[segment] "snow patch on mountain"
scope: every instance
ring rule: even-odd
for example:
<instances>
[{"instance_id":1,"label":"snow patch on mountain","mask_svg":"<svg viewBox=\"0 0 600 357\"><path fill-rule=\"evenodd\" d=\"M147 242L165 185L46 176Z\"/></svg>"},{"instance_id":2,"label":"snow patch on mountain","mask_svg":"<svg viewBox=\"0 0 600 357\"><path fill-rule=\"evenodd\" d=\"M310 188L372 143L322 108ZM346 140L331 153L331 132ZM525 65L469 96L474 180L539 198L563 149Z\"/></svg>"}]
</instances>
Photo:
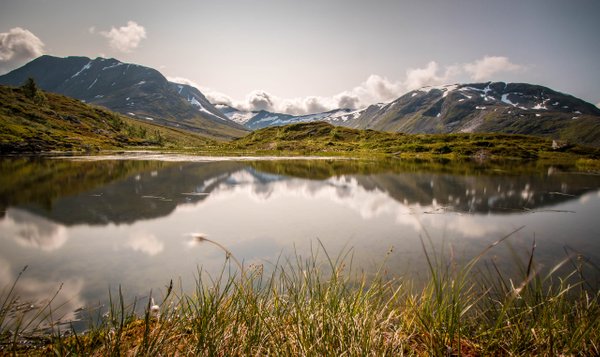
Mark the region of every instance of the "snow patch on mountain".
<instances>
[{"instance_id":1,"label":"snow patch on mountain","mask_svg":"<svg viewBox=\"0 0 600 357\"><path fill-rule=\"evenodd\" d=\"M118 62L114 64L109 66L103 67L102 70L103 71L110 69L115 68L124 64L122 62Z\"/></svg>"},{"instance_id":2,"label":"snow patch on mountain","mask_svg":"<svg viewBox=\"0 0 600 357\"><path fill-rule=\"evenodd\" d=\"M514 103L508 99L508 96L512 93L506 93L501 96L501 101L514 107L518 106L516 105L518 104Z\"/></svg>"},{"instance_id":3,"label":"snow patch on mountain","mask_svg":"<svg viewBox=\"0 0 600 357\"><path fill-rule=\"evenodd\" d=\"M97 77L87 89L89 90L97 83L98 79Z\"/></svg>"},{"instance_id":4,"label":"snow patch on mountain","mask_svg":"<svg viewBox=\"0 0 600 357\"><path fill-rule=\"evenodd\" d=\"M195 97L192 97L189 99L188 100L192 105L197 106L201 108L203 108L201 104Z\"/></svg>"},{"instance_id":5,"label":"snow patch on mountain","mask_svg":"<svg viewBox=\"0 0 600 357\"><path fill-rule=\"evenodd\" d=\"M442 97L446 97L449 93L455 90L458 86L459 85L453 84L451 85L430 86L423 87L419 89L416 90L411 96L413 97L417 95L416 91L417 92L429 93L430 91L435 89L436 90L442 91L443 93Z\"/></svg>"},{"instance_id":6,"label":"snow patch on mountain","mask_svg":"<svg viewBox=\"0 0 600 357\"><path fill-rule=\"evenodd\" d=\"M80 70L70 77L73 78L78 76L82 73L91 67L93 61L90 60L87 64L83 66Z\"/></svg>"}]
</instances>

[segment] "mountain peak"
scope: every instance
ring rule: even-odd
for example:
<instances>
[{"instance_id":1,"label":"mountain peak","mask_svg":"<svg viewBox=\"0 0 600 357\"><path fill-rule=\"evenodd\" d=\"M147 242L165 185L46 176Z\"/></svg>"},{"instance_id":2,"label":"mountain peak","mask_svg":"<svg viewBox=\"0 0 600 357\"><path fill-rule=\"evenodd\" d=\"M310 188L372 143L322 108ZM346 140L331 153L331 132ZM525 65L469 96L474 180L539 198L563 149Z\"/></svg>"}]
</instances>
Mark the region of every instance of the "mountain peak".
<instances>
[{"instance_id":1,"label":"mountain peak","mask_svg":"<svg viewBox=\"0 0 600 357\"><path fill-rule=\"evenodd\" d=\"M150 120L157 123L197 132L213 137L222 138L238 137L245 134L245 130L235 122L231 121L210 104L203 94L195 88L187 86L185 92L171 83L158 71L152 68L130 63L125 63L113 58L97 57L93 59L81 56L59 57L45 55L37 58L24 66L0 77L0 84L19 86L29 77L33 77L42 89L75 98L87 103L100 105L140 120Z\"/></svg>"},{"instance_id":2,"label":"mountain peak","mask_svg":"<svg viewBox=\"0 0 600 357\"><path fill-rule=\"evenodd\" d=\"M525 83L485 82L423 87L407 93L379 109L371 106L357 119L346 124L354 128L413 133L494 132L540 135L591 145L600 145L600 109L593 105L570 95L558 92L543 86ZM583 136L575 132L593 132L596 134Z\"/></svg>"}]
</instances>

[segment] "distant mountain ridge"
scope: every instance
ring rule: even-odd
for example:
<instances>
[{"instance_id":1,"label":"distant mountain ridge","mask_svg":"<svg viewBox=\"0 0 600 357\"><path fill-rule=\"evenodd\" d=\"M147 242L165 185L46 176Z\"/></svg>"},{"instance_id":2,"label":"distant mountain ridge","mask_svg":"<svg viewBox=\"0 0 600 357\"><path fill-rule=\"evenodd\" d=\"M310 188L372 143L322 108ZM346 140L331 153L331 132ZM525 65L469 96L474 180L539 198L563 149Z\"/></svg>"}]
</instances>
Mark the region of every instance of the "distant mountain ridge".
<instances>
[{"instance_id":1,"label":"distant mountain ridge","mask_svg":"<svg viewBox=\"0 0 600 357\"><path fill-rule=\"evenodd\" d=\"M230 120L211 104L199 90L188 85L169 82L159 71L148 67L121 62L115 59L78 57L67 57L63 58L44 55L13 71L0 77L0 84L19 86L29 77L33 77L42 89L76 98L88 103L102 106L140 120L144 120L197 132L208 136L220 138L230 138L243 136L246 132L242 126Z\"/></svg>"},{"instance_id":2,"label":"distant mountain ridge","mask_svg":"<svg viewBox=\"0 0 600 357\"><path fill-rule=\"evenodd\" d=\"M280 126L297 123L303 123L319 121L327 122L336 125L342 125L359 117L365 109L354 109L342 108L314 114L296 115L272 112L264 110L254 111L245 111L237 109L227 105L217 104L216 107L224 113L227 117L251 130L255 130L272 126Z\"/></svg>"},{"instance_id":3,"label":"distant mountain ridge","mask_svg":"<svg viewBox=\"0 0 600 357\"><path fill-rule=\"evenodd\" d=\"M420 133L494 132L545 136L587 145L600 146L600 110L594 105L570 95L561 93L546 87L524 83L487 82L488 83L460 84L421 88L410 92L382 107L371 106L354 120L344 123L345 126L362 129L370 129L393 132Z\"/></svg>"},{"instance_id":4,"label":"distant mountain ridge","mask_svg":"<svg viewBox=\"0 0 600 357\"><path fill-rule=\"evenodd\" d=\"M545 136L585 145L600 146L600 110L594 105L570 95L561 93L542 86L524 83L485 82L487 83L458 84L423 88L409 92L389 103L372 105L366 108L356 110L342 109L321 113L306 115L295 115L276 113L266 111L246 112L225 106L216 105L225 115L252 130L273 126L280 126L289 124L322 121L335 125L359 129L372 129L380 131L409 133L413 134L432 133L491 132Z\"/></svg>"},{"instance_id":5,"label":"distant mountain ridge","mask_svg":"<svg viewBox=\"0 0 600 357\"><path fill-rule=\"evenodd\" d=\"M151 68L104 58L70 57L62 58L44 55L1 77L0 84L19 86L29 77L33 77L42 89L76 98L87 103L100 105L142 121L148 121L199 133L212 138L229 139L244 136L248 131L274 126L321 121L350 128L409 133L439 133L482 132L538 135L585 145L600 146L600 108L575 97L535 84L494 82L447 85L414 90L389 103L372 105L361 109L342 108L315 114L295 115L265 111L245 111L221 104L213 105L198 89L188 85L170 82L158 71Z\"/></svg>"}]
</instances>

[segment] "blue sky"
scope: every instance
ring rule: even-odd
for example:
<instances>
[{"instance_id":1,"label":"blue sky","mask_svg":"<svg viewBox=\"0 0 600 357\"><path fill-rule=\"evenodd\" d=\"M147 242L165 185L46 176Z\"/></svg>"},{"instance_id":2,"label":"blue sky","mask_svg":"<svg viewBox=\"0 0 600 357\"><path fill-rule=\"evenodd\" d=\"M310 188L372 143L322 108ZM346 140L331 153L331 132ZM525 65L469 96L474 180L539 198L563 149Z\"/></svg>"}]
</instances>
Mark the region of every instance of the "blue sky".
<instances>
[{"instance_id":1,"label":"blue sky","mask_svg":"<svg viewBox=\"0 0 600 357\"><path fill-rule=\"evenodd\" d=\"M600 11L600 0L538 0L518 1L456 0L434 1L278 0L164 1L0 0L0 73L6 72L41 54L64 56L74 55L111 57L156 68L169 78L195 84L213 101L232 104L245 109L267 109L295 113L314 112L339 106L363 106L367 104L392 100L404 93L420 86L495 80L541 84L579 97L595 104L600 102L600 22L596 19Z\"/></svg>"}]
</instances>

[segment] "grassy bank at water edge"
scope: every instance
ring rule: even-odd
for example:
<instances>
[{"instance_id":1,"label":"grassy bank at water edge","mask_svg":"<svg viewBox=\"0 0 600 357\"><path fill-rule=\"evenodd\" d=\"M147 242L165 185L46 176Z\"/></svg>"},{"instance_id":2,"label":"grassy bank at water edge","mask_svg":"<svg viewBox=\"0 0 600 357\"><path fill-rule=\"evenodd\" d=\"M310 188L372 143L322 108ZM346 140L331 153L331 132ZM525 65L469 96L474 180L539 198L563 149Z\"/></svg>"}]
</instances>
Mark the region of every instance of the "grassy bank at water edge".
<instances>
[{"instance_id":1,"label":"grassy bank at water edge","mask_svg":"<svg viewBox=\"0 0 600 357\"><path fill-rule=\"evenodd\" d=\"M552 269L542 270L534 261L535 244L525 260L517 262L520 273L508 275L491 262L485 270L485 254L508 235L490 246L469 262L458 264L424 244L424 258L429 262L429 277L423 282L388 276L384 267L374 276L358 275L352 268L351 250L333 259L322 249L316 249L311 257L289 257L272 267L256 266L243 267L227 249L206 238L198 237L205 244L215 244L225 252L226 262L220 276L208 277L200 272L194 293L184 294L171 284L161 296L151 294L136 303L144 306L144 313L136 314L136 304L126 304L120 293L111 295L108 311L89 312L101 318L84 333L69 330L65 325L52 325L45 335L29 336L24 330L32 320L14 312L22 303L7 286L0 300L0 353L110 356L123 355L410 355L436 356L535 355L598 355L600 351L600 311L598 283L585 278L589 268L597 269L580 255L570 256ZM45 305L34 314L51 319L52 311Z\"/></svg>"}]
</instances>

